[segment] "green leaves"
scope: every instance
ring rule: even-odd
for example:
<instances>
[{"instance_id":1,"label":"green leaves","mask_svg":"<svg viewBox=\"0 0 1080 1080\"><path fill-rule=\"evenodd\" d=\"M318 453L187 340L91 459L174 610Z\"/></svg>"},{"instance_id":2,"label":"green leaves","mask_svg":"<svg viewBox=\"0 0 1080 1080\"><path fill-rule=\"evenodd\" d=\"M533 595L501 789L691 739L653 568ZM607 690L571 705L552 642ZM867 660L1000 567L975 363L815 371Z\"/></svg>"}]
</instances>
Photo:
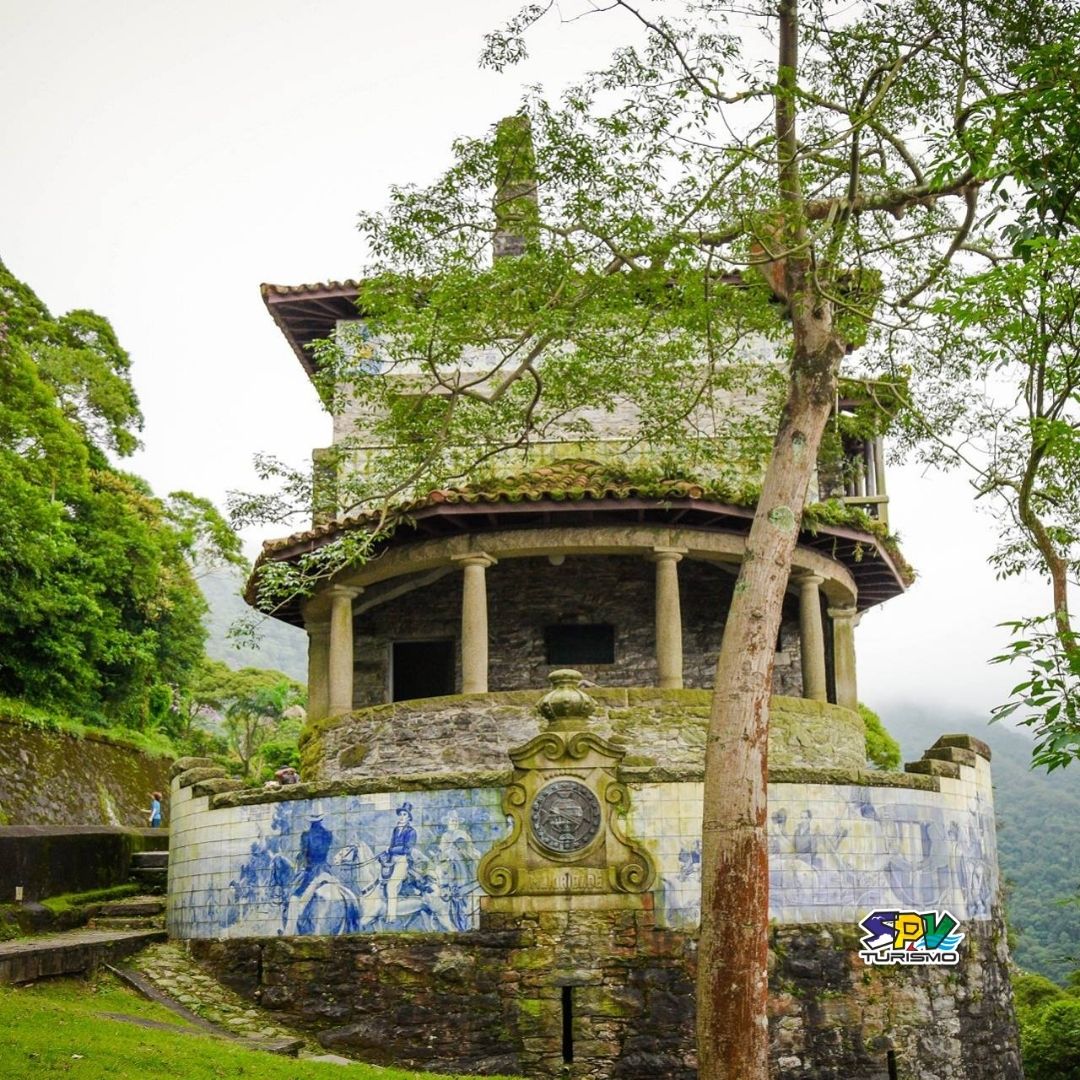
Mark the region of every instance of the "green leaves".
<instances>
[{"instance_id":1,"label":"green leaves","mask_svg":"<svg viewBox=\"0 0 1080 1080\"><path fill-rule=\"evenodd\" d=\"M28 286L18 282L0 262L0 319L12 337L23 345L34 364L38 376L52 388L66 417L81 429L85 441L103 451L112 451L124 457L136 449L143 420L130 378L130 358L120 345L108 320L88 310L74 310L55 320Z\"/></svg>"},{"instance_id":2,"label":"green leaves","mask_svg":"<svg viewBox=\"0 0 1080 1080\"><path fill-rule=\"evenodd\" d=\"M1028 675L1011 690L1009 701L993 710L993 721L1012 717L1024 726L1031 728L1036 739L1032 758L1033 766L1044 767L1049 771L1065 767L1080 757L1080 647L1064 643L1051 615L1002 624L1011 628L1014 637L1006 652L992 658L991 663L1022 663L1028 667Z\"/></svg>"},{"instance_id":3,"label":"green leaves","mask_svg":"<svg viewBox=\"0 0 1080 1080\"><path fill-rule=\"evenodd\" d=\"M129 360L105 319L82 310L54 320L34 294L0 265L0 576L0 692L35 704L58 707L100 723L119 723L138 728L153 720L151 709L163 686L183 686L202 654L204 602L192 576L191 563L209 551L231 562L239 557L236 537L208 502L181 492L166 505L153 496L143 480L112 468L104 451L129 452L142 419L128 378Z\"/></svg>"}]
</instances>

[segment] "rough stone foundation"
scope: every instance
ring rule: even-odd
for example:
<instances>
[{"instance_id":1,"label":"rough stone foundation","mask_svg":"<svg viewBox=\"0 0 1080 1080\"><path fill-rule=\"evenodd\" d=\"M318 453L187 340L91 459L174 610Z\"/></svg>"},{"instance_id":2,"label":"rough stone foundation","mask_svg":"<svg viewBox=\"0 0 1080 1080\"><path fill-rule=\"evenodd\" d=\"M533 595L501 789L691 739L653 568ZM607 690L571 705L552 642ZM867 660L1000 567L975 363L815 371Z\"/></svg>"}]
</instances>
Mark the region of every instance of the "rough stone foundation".
<instances>
[{"instance_id":1,"label":"rough stone foundation","mask_svg":"<svg viewBox=\"0 0 1080 1080\"><path fill-rule=\"evenodd\" d=\"M593 1080L640 1077L691 1080L695 1075L693 988L696 938L686 933L656 929L650 910L485 915L479 931L456 935L378 934L316 939L193 941L193 955L230 987L281 1015L291 1024L314 1031L323 1045L373 1062L439 1070L589 1078ZM819 925L775 928L772 932L770 1022L774 1080L886 1080L891 1050L900 1080L1018 1080L1021 1075L1001 922L965 924L964 965L958 968L866 968L857 955L858 930L852 926ZM565 1062L564 1008L572 1009L572 1065Z\"/></svg>"}]
</instances>

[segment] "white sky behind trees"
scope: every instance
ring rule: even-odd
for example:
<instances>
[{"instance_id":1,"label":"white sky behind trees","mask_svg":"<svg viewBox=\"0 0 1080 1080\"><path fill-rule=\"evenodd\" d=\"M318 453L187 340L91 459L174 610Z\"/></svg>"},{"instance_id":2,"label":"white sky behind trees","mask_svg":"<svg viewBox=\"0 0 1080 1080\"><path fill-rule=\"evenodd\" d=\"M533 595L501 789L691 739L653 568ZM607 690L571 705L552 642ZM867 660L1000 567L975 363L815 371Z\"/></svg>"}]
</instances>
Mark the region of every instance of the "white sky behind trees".
<instances>
[{"instance_id":1,"label":"white sky behind trees","mask_svg":"<svg viewBox=\"0 0 1080 1080\"><path fill-rule=\"evenodd\" d=\"M291 284L357 276L364 257L355 213L383 205L390 183L428 180L447 162L453 137L477 133L516 107L523 83L542 82L550 91L605 58L618 33L607 15L559 28L553 21L532 39L532 61L502 76L476 68L482 35L518 9L517 0L422 0L393 4L356 0L187 0L0 0L0 101L0 258L57 313L86 306L110 318L133 359L134 380L146 419L143 448L127 464L163 494L183 487L224 503L227 490L255 487L252 454L264 450L297 464L330 439L330 421L259 297L260 282ZM867 614L857 634L860 696L889 720L889 707L911 701L949 713L986 712L1005 697L1022 672L985 663L1007 640L995 623L1046 609L1049 589L1038 581L996 583L985 559L993 546L992 522L974 509L963 479L892 468L890 519L921 578L911 592Z\"/></svg>"}]
</instances>

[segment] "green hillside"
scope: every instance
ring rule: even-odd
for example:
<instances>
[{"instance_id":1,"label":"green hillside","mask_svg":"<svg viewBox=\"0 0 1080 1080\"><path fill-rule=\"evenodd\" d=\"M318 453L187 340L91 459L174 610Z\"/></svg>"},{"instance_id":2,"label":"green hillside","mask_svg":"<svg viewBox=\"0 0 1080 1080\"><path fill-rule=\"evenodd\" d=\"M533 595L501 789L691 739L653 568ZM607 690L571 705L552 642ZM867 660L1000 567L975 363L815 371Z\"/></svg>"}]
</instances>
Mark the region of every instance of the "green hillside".
<instances>
[{"instance_id":1,"label":"green hillside","mask_svg":"<svg viewBox=\"0 0 1080 1080\"><path fill-rule=\"evenodd\" d=\"M244 576L230 569L219 569L202 574L197 581L210 608L205 620L208 633L205 650L210 659L222 661L232 668L252 667L277 670L302 683L307 683L307 640L304 631L270 618L260 625L260 640L257 648L245 647L237 649L228 638L228 630L236 619L250 611L241 595L244 584Z\"/></svg>"},{"instance_id":2,"label":"green hillside","mask_svg":"<svg viewBox=\"0 0 1080 1080\"><path fill-rule=\"evenodd\" d=\"M913 760L942 733L962 731L983 739L991 745L1000 866L1007 885L1007 906L1010 922L1017 935L1014 959L1020 967L1063 982L1067 974L1080 966L1080 903L1061 905L1063 899L1080 897L1080 763L1051 774L1030 769L1031 741L1024 735L975 715L962 716L937 713L919 706L900 706L883 711L883 721L904 750L904 761Z\"/></svg>"}]
</instances>

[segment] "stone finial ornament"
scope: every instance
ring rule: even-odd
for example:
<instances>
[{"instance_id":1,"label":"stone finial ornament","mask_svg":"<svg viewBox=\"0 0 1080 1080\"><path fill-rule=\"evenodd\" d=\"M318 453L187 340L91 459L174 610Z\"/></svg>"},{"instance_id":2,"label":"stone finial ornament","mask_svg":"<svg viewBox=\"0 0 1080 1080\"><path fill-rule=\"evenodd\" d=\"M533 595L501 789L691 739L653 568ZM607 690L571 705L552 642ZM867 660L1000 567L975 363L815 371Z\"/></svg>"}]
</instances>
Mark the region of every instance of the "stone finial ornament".
<instances>
[{"instance_id":1,"label":"stone finial ornament","mask_svg":"<svg viewBox=\"0 0 1080 1080\"><path fill-rule=\"evenodd\" d=\"M583 677L580 672L572 669L560 669L548 674L553 687L539 702L538 709L542 717L548 721L548 730L571 731L586 729L589 717L596 711L596 702L580 688Z\"/></svg>"}]
</instances>

